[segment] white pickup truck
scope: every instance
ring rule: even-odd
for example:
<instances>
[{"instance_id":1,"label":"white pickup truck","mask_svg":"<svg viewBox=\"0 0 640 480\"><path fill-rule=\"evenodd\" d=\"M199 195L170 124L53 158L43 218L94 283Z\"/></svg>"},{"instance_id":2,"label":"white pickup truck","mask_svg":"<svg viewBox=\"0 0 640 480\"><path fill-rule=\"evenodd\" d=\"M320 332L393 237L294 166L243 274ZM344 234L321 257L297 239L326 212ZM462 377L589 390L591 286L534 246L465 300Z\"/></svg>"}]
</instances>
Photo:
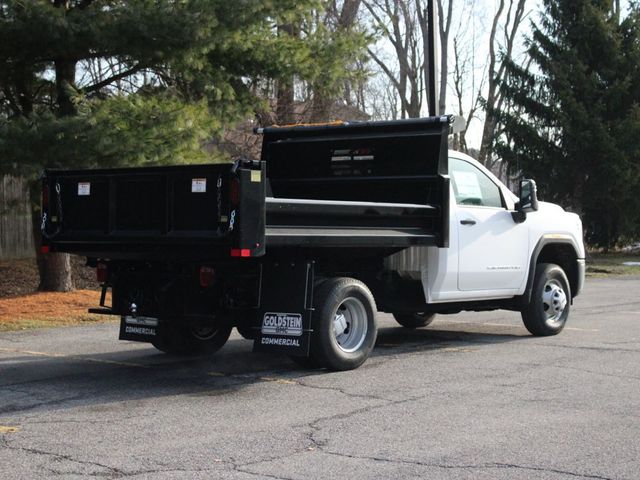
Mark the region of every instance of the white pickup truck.
<instances>
[{"instance_id":1,"label":"white pickup truck","mask_svg":"<svg viewBox=\"0 0 640 480\"><path fill-rule=\"evenodd\" d=\"M409 120L266 128L257 131L264 136L261 158L228 164L101 170L47 170L43 178L43 249L84 255L96 270L103 289L101 305L90 312L121 316L120 339L149 342L166 353L185 354L212 352L223 346L234 327L246 338L254 339L254 349L286 353L301 364L340 370L357 368L370 355L377 337L376 311L391 312L400 324L409 328L425 327L437 315L469 310L509 309L521 312L526 327L533 335L554 335L564 328L573 300L583 288L585 269L581 219L558 206L538 201L534 181L524 180L516 197L493 175L470 157L446 150L452 118L443 116ZM104 305L108 288L113 292L111 306Z\"/></svg>"},{"instance_id":2,"label":"white pickup truck","mask_svg":"<svg viewBox=\"0 0 640 480\"><path fill-rule=\"evenodd\" d=\"M585 275L585 254L581 221L578 215L564 211L559 205L538 201L534 181L522 181L522 201L486 168L469 156L459 152L449 151L449 172L451 179L452 198L449 217L450 240L448 248L426 247L413 247L389 257L386 264L403 268L403 259L413 257L407 264L419 266L420 270L411 272L415 276L419 273L426 301L433 311L448 313L470 309L477 301L481 310L487 302L498 301L495 306L508 305L514 300L514 308L521 311L525 326L533 335L553 335L559 333L566 323L572 301L582 289ZM427 312L422 315L396 315L396 319L405 326L427 326L433 319L435 314Z\"/></svg>"}]
</instances>

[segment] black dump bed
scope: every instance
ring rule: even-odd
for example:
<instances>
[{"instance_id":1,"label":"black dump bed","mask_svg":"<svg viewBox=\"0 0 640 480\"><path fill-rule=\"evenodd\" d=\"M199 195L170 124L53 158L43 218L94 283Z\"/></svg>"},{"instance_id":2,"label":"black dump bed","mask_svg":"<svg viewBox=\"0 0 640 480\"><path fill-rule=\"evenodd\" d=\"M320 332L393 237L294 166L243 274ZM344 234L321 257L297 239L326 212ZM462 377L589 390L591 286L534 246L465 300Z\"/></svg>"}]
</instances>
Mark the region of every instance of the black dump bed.
<instances>
[{"instance_id":1,"label":"black dump bed","mask_svg":"<svg viewBox=\"0 0 640 480\"><path fill-rule=\"evenodd\" d=\"M448 116L421 119L314 126L272 127L259 130L264 136L261 161L241 161L231 164L89 170L46 170L43 181L44 244L53 251L62 251L107 258L139 258L261 256L271 247L405 247L411 245L447 246L449 187L447 172Z\"/></svg>"}]
</instances>

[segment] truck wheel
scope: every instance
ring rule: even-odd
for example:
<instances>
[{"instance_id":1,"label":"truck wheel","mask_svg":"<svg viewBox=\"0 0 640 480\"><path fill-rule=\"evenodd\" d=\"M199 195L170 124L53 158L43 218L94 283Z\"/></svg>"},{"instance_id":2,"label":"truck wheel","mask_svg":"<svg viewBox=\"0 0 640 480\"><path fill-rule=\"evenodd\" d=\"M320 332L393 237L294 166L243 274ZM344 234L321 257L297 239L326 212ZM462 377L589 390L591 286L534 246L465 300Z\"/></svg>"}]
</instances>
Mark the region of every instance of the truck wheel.
<instances>
[{"instance_id":1,"label":"truck wheel","mask_svg":"<svg viewBox=\"0 0 640 480\"><path fill-rule=\"evenodd\" d=\"M419 312L421 313L407 314L398 314L394 313L393 315L396 321L402 326L406 328L414 328L425 327L429 325L434 321L435 317L435 313L431 313Z\"/></svg>"},{"instance_id":2,"label":"truck wheel","mask_svg":"<svg viewBox=\"0 0 640 480\"><path fill-rule=\"evenodd\" d=\"M175 325L167 322L160 331L157 339L152 342L153 346L162 352L179 355L187 355L212 354L224 346L230 335L232 330L232 326L226 322L219 325L209 325L195 326Z\"/></svg>"},{"instance_id":3,"label":"truck wheel","mask_svg":"<svg viewBox=\"0 0 640 480\"><path fill-rule=\"evenodd\" d=\"M564 327L570 311L571 297L570 285L565 273L559 265L543 263L536 265L535 275L531 299L529 304L522 311L523 322L528 331L535 336L548 336L558 334Z\"/></svg>"},{"instance_id":4,"label":"truck wheel","mask_svg":"<svg viewBox=\"0 0 640 480\"><path fill-rule=\"evenodd\" d=\"M256 333L254 329L250 326L244 325L236 325L236 328L239 334L245 339L250 340L254 340L256 337Z\"/></svg>"},{"instance_id":5,"label":"truck wheel","mask_svg":"<svg viewBox=\"0 0 640 480\"><path fill-rule=\"evenodd\" d=\"M354 369L358 367L368 358L375 344L377 333L375 314L376 309L373 297L366 285L359 281L351 278L335 278L324 281L314 296L314 303L313 330L311 348L311 360L326 369L341 371Z\"/></svg>"}]
</instances>

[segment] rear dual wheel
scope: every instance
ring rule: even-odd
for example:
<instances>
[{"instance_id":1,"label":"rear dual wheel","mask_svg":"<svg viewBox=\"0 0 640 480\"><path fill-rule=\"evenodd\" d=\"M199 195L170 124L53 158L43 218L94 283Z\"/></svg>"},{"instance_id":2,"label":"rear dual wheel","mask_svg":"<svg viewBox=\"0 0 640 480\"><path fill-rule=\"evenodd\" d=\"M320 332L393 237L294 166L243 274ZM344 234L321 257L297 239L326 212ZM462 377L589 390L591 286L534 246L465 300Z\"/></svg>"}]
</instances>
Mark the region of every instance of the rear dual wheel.
<instances>
[{"instance_id":1,"label":"rear dual wheel","mask_svg":"<svg viewBox=\"0 0 640 480\"><path fill-rule=\"evenodd\" d=\"M251 340L255 340L257 334L255 329L249 325L243 324L238 324L237 323L236 328L238 332L244 339Z\"/></svg>"},{"instance_id":2,"label":"rear dual wheel","mask_svg":"<svg viewBox=\"0 0 640 480\"><path fill-rule=\"evenodd\" d=\"M375 344L377 333L377 327L375 317L375 302L371 293L364 283L351 278L334 278L326 280L319 285L314 295L313 331L309 358L293 359L304 368L315 367L323 367L330 370L343 371L357 368L368 358Z\"/></svg>"},{"instance_id":3,"label":"rear dual wheel","mask_svg":"<svg viewBox=\"0 0 640 480\"><path fill-rule=\"evenodd\" d=\"M153 346L164 353L183 355L213 354L225 345L232 331L232 325L227 321L223 319L215 323L209 324L199 324L187 325L168 321L162 324L157 337L152 342Z\"/></svg>"}]
</instances>

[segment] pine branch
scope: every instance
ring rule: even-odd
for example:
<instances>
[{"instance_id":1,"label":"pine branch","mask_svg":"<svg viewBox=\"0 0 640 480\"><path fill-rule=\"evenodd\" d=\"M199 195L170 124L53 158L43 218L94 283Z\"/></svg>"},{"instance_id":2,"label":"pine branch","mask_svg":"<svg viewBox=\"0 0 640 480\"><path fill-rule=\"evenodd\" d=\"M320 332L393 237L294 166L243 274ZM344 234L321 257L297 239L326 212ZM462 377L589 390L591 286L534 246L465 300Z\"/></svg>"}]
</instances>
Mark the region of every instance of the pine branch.
<instances>
[{"instance_id":1,"label":"pine branch","mask_svg":"<svg viewBox=\"0 0 640 480\"><path fill-rule=\"evenodd\" d=\"M101 89L109 85L114 82L124 78L132 75L145 68L144 65L139 64L129 69L119 73L111 77L87 87L83 88L84 93L92 93Z\"/></svg>"}]
</instances>

